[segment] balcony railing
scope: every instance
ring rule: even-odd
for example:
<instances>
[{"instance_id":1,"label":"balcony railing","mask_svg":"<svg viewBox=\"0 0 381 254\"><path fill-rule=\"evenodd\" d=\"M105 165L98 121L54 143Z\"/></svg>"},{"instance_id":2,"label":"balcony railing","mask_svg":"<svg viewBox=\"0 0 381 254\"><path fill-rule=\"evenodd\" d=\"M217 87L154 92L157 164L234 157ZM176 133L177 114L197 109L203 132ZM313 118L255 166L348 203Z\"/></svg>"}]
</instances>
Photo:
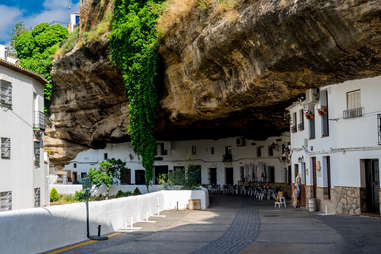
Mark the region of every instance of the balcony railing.
<instances>
[{"instance_id":1,"label":"balcony railing","mask_svg":"<svg viewBox=\"0 0 381 254\"><path fill-rule=\"evenodd\" d=\"M232 162L233 161L232 156L232 154L224 154L223 157L223 162Z\"/></svg>"},{"instance_id":2,"label":"balcony railing","mask_svg":"<svg viewBox=\"0 0 381 254\"><path fill-rule=\"evenodd\" d=\"M35 111L34 113L34 117L33 128L36 129L41 130L45 130L45 116L43 112L39 111Z\"/></svg>"},{"instance_id":3,"label":"balcony railing","mask_svg":"<svg viewBox=\"0 0 381 254\"><path fill-rule=\"evenodd\" d=\"M297 131L297 126L295 125L296 126L291 126L291 131L292 133L296 133Z\"/></svg>"},{"instance_id":4,"label":"balcony railing","mask_svg":"<svg viewBox=\"0 0 381 254\"><path fill-rule=\"evenodd\" d=\"M343 112L343 118L346 119L361 117L363 116L363 108L361 107L359 108L357 108L345 110Z\"/></svg>"},{"instance_id":5,"label":"balcony railing","mask_svg":"<svg viewBox=\"0 0 381 254\"><path fill-rule=\"evenodd\" d=\"M303 131L304 129L304 122L302 122L298 124L298 129L299 131Z\"/></svg>"}]
</instances>

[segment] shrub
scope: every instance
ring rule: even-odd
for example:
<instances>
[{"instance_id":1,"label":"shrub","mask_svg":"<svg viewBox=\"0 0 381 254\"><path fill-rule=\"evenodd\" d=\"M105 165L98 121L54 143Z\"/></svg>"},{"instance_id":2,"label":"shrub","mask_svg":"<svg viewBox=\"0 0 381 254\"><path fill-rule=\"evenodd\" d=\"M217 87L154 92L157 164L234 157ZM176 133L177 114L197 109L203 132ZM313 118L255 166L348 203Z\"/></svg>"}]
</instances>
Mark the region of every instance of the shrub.
<instances>
[{"instance_id":1,"label":"shrub","mask_svg":"<svg viewBox=\"0 0 381 254\"><path fill-rule=\"evenodd\" d=\"M128 192L123 192L122 190L118 190L117 195L116 193L115 198L127 197L132 195L132 193L127 191Z\"/></svg>"},{"instance_id":2,"label":"shrub","mask_svg":"<svg viewBox=\"0 0 381 254\"><path fill-rule=\"evenodd\" d=\"M76 191L74 195L74 200L80 202L82 202L86 200L85 196L85 192L82 190L80 191Z\"/></svg>"},{"instance_id":3,"label":"shrub","mask_svg":"<svg viewBox=\"0 0 381 254\"><path fill-rule=\"evenodd\" d=\"M55 202L59 201L60 197L57 190L55 189L57 188L52 188L50 192L50 202Z\"/></svg>"},{"instance_id":4,"label":"shrub","mask_svg":"<svg viewBox=\"0 0 381 254\"><path fill-rule=\"evenodd\" d=\"M141 194L140 190L136 187L134 191L133 192L134 197L136 195L141 195Z\"/></svg>"},{"instance_id":5,"label":"shrub","mask_svg":"<svg viewBox=\"0 0 381 254\"><path fill-rule=\"evenodd\" d=\"M73 195L69 194L71 195L63 195L62 198L63 201L69 203L74 203L76 201Z\"/></svg>"}]
</instances>

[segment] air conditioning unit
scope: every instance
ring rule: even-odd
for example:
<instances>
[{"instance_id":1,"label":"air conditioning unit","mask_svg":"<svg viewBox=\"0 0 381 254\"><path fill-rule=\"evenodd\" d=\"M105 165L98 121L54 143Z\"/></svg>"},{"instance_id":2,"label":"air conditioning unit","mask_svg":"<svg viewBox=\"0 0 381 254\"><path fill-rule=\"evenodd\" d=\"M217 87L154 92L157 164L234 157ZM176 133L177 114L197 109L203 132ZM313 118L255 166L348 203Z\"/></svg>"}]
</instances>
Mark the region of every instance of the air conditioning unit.
<instances>
[{"instance_id":1,"label":"air conditioning unit","mask_svg":"<svg viewBox=\"0 0 381 254\"><path fill-rule=\"evenodd\" d=\"M317 103L319 100L319 89L317 88L311 88L306 91L306 103Z\"/></svg>"}]
</instances>

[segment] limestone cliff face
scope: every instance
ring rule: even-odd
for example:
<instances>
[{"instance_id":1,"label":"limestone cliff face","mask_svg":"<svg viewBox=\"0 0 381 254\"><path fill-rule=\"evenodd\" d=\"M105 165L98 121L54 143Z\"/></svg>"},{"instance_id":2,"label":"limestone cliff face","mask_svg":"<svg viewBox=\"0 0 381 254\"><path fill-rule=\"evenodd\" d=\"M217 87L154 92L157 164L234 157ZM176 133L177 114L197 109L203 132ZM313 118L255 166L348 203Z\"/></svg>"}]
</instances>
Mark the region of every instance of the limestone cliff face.
<instances>
[{"instance_id":1,"label":"limestone cliff face","mask_svg":"<svg viewBox=\"0 0 381 254\"><path fill-rule=\"evenodd\" d=\"M237 135L244 135L255 138L264 138L288 129L288 123L284 116L285 108L308 88L341 82L347 80L381 75L381 0L242 0L233 10L234 15L212 15L212 10L196 7L172 26L160 42L159 51L163 61L162 84L158 84L161 99L158 115L157 139L175 139L217 137ZM81 150L90 147L101 147L107 142L120 142L128 139L128 103L124 95L122 77L108 61L108 44L106 39L101 42L87 44L74 50L56 62L53 73L53 78L57 85L52 105L53 127L47 131L53 163L61 166ZM65 144L54 150L59 140L65 140Z\"/></svg>"}]
</instances>

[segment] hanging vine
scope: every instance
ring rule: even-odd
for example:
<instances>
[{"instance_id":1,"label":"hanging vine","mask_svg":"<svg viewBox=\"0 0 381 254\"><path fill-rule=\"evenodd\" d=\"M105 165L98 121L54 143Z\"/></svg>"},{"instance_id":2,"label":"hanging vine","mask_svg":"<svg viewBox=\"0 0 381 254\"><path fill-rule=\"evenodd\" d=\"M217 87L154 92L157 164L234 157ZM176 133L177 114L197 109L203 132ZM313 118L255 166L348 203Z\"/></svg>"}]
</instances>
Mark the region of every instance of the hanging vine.
<instances>
[{"instance_id":1,"label":"hanging vine","mask_svg":"<svg viewBox=\"0 0 381 254\"><path fill-rule=\"evenodd\" d=\"M155 126L155 116L158 99L156 85L158 58L157 50L158 36L156 26L157 20L160 14L162 0L115 0L114 19L112 27L112 31L109 37L110 43L111 60L122 72L127 94L129 101L130 116L129 131L134 152L141 158L145 173L147 189L153 177L153 167L155 151L155 138L153 133Z\"/></svg>"}]
</instances>

